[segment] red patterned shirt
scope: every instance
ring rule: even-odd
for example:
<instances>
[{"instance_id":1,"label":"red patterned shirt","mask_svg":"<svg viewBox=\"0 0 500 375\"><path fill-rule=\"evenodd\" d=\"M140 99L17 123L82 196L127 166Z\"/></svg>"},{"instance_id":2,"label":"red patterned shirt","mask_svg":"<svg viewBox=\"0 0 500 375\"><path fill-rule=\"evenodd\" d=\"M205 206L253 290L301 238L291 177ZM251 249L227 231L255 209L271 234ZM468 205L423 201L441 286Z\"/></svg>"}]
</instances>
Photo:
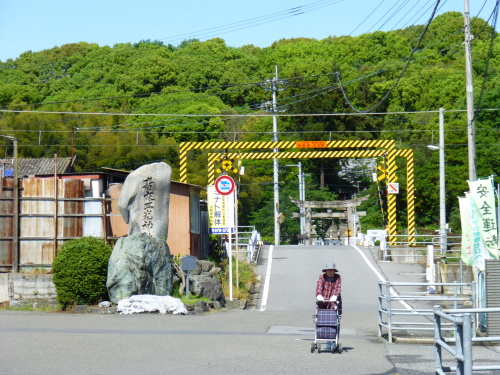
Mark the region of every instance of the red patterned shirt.
<instances>
[{"instance_id":1,"label":"red patterned shirt","mask_svg":"<svg viewBox=\"0 0 500 375\"><path fill-rule=\"evenodd\" d=\"M341 284L341 277L339 274L335 274L332 281L327 281L327 277L326 274L321 274L318 280L316 288L316 296L321 295L323 296L325 300L329 300L333 295L337 295L338 306L338 310L340 316L342 313ZM326 306L321 308L334 309L334 303L325 303Z\"/></svg>"}]
</instances>

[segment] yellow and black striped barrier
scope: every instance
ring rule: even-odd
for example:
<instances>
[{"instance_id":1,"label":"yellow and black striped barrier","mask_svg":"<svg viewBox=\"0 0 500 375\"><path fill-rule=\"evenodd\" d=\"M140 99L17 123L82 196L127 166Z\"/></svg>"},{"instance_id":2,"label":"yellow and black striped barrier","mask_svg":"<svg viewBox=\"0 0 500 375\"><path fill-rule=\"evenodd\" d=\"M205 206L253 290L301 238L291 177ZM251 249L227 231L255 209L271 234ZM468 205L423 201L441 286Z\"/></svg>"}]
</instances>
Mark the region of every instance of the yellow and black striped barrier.
<instances>
[{"instance_id":1,"label":"yellow and black striped barrier","mask_svg":"<svg viewBox=\"0 0 500 375\"><path fill-rule=\"evenodd\" d=\"M407 158L407 210L409 243L415 243L414 188L413 150L395 150L395 140L353 140L349 141L291 141L241 142L184 142L180 144L180 182L187 183L187 152L197 149L214 150L239 150L235 153L227 152L223 154L217 153L208 153L208 185L213 184L216 170L215 162L227 160L255 159L253 160L275 159L326 158L359 158L384 157L386 167L384 171L388 183L397 182L396 170L397 168L395 160L397 156ZM397 211L395 194L389 194L387 212L387 230L389 238L389 244L395 244L397 231ZM254 152L241 153L241 149L288 149L307 149L312 147L316 150L300 151ZM228 172L237 173L231 165L221 166ZM362 148L376 148L373 150L358 150ZM343 150L324 150L332 148L340 148ZM219 169L218 173L223 172Z\"/></svg>"}]
</instances>

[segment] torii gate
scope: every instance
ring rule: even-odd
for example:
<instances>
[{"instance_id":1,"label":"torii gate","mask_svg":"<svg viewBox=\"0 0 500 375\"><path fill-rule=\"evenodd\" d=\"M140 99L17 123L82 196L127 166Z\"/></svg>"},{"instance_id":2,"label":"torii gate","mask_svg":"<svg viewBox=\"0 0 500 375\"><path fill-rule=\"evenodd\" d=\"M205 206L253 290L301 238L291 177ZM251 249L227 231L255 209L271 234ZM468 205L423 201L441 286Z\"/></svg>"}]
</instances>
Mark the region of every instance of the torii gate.
<instances>
[{"instance_id":1,"label":"torii gate","mask_svg":"<svg viewBox=\"0 0 500 375\"><path fill-rule=\"evenodd\" d=\"M290 197L291 201L299 207L303 207L305 210L305 230L306 234L305 245L311 245L311 225L312 219L316 219L323 218L332 219L336 217L347 219L348 229L353 232L355 224L352 220L353 215L356 213L360 216L366 216L366 211L356 211L356 209L362 202L367 200L370 196L366 196L349 200L339 201L301 201L294 198ZM312 213L312 208L319 209L326 209L331 212ZM300 217L300 213L294 213L292 217ZM332 209L343 210L343 212L332 212Z\"/></svg>"}]
</instances>

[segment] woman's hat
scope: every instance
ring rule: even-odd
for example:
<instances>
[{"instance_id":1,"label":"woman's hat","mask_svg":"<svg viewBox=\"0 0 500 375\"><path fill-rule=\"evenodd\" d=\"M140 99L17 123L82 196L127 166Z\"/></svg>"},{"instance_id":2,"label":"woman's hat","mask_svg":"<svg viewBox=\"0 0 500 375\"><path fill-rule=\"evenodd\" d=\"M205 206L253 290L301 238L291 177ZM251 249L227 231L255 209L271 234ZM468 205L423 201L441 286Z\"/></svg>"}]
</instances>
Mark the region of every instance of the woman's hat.
<instances>
[{"instance_id":1,"label":"woman's hat","mask_svg":"<svg viewBox=\"0 0 500 375\"><path fill-rule=\"evenodd\" d=\"M336 268L336 266L334 262L330 261L328 262L327 262L323 270L322 271L322 272L326 272L328 270L335 270L337 273L338 271Z\"/></svg>"}]
</instances>

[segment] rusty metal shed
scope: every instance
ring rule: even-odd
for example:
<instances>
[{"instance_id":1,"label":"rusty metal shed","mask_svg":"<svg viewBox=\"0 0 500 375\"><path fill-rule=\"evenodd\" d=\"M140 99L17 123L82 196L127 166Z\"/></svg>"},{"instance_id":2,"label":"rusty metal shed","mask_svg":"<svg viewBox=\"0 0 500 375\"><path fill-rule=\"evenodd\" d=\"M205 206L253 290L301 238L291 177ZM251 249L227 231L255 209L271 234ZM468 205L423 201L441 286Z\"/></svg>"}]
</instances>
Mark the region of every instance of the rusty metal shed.
<instances>
[{"instance_id":1,"label":"rusty metal shed","mask_svg":"<svg viewBox=\"0 0 500 375\"><path fill-rule=\"evenodd\" d=\"M82 174L69 172L70 167L69 158L62 159L20 159L19 176L31 176L19 179L19 211L14 214L14 186L12 178L0 178L0 272L9 272L18 267L13 267L14 263L22 268L50 267L57 250L64 241L86 235L92 235L112 241L121 236L127 235L128 229L118 210L117 203L121 184L115 182L123 182L129 172L108 169L105 173ZM208 257L208 228L206 206L200 201L200 194L203 188L199 186L172 181L169 215L169 230L167 242L173 255L192 255L202 259ZM14 219L18 224L18 236L14 236ZM0 169L10 170L4 159ZM30 160L35 167L28 167Z\"/></svg>"}]
</instances>

